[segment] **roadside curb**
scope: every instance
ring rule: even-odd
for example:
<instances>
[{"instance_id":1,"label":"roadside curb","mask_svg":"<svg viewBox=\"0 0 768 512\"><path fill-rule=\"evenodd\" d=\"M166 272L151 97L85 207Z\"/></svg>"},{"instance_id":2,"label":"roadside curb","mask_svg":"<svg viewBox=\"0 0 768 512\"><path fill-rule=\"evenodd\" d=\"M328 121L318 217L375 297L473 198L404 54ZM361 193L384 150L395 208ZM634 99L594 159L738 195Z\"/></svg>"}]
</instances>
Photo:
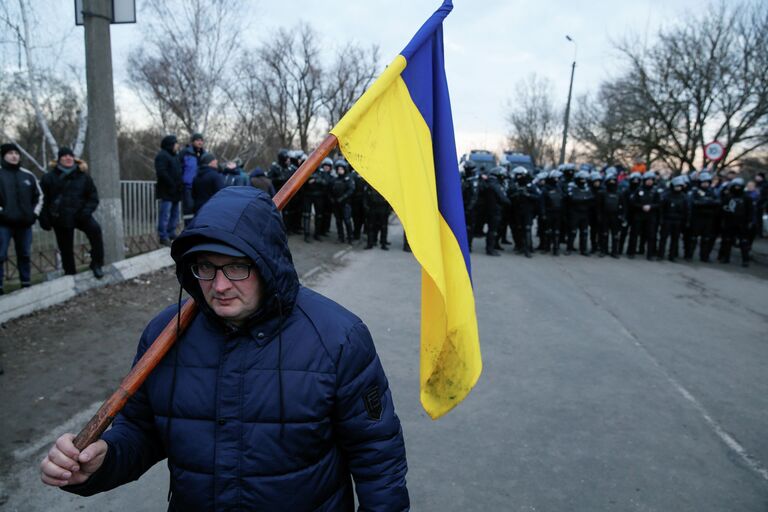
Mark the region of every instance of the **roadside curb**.
<instances>
[{"instance_id":1,"label":"roadside curb","mask_svg":"<svg viewBox=\"0 0 768 512\"><path fill-rule=\"evenodd\" d=\"M24 315L35 312L66 301L88 290L122 282L173 265L169 248L162 248L154 251L120 261L104 267L105 277L100 280L95 278L90 271L71 276L65 276L41 283L0 297L0 324Z\"/></svg>"},{"instance_id":2,"label":"roadside curb","mask_svg":"<svg viewBox=\"0 0 768 512\"><path fill-rule=\"evenodd\" d=\"M120 261L104 268L105 277L98 281L89 270L73 276L64 276L25 288L0 297L0 324L17 318L64 302L88 290L119 283L174 265L174 262L170 256L170 248L161 248L154 251ZM299 277L303 280L325 269L325 265L318 265ZM339 260L355 248L349 247L333 253L332 260Z\"/></svg>"}]
</instances>

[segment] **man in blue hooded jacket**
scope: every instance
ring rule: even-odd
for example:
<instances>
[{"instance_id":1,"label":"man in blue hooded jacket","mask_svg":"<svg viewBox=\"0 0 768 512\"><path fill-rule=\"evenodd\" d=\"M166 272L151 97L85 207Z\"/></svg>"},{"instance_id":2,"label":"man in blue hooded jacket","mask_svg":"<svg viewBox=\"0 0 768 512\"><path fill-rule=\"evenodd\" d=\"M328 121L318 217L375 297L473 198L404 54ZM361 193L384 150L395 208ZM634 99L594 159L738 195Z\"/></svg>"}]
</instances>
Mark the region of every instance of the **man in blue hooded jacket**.
<instances>
[{"instance_id":1,"label":"man in blue hooded jacket","mask_svg":"<svg viewBox=\"0 0 768 512\"><path fill-rule=\"evenodd\" d=\"M299 285L280 215L267 194L252 187L229 187L216 194L199 212L192 224L173 242L172 251L180 284L199 305L200 312L104 435L80 453L72 446L72 433L61 436L41 464L43 482L85 496L104 491L136 479L157 462L167 457L171 476L170 510L353 511L352 477L361 511L401 511L410 508L405 476L407 469L402 431L383 369L366 326L360 319L331 300ZM178 305L169 307L149 323L139 343L138 359L177 311Z\"/></svg>"}]
</instances>

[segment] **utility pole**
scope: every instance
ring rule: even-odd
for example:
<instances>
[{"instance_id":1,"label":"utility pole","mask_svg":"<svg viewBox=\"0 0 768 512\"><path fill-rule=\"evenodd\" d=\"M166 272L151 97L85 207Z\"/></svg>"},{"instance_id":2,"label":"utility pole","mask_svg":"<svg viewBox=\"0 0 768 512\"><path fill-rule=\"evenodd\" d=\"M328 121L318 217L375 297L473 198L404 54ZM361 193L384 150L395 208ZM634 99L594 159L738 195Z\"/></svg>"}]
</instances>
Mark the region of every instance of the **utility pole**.
<instances>
[{"instance_id":1,"label":"utility pole","mask_svg":"<svg viewBox=\"0 0 768 512\"><path fill-rule=\"evenodd\" d=\"M567 137L569 122L570 109L572 93L572 89L576 63L576 42L568 35L566 35L566 39L574 44L574 56L571 73L568 96L564 118L564 125L561 150L559 164L563 164L565 160Z\"/></svg>"},{"instance_id":2,"label":"utility pole","mask_svg":"<svg viewBox=\"0 0 768 512\"><path fill-rule=\"evenodd\" d=\"M113 1L109 0L83 0L83 20L85 39L86 75L89 124L86 140L86 149L89 156L91 173L99 194L100 203L96 213L102 226L106 265L124 259L125 254L115 112L111 48L110 27Z\"/></svg>"}]
</instances>

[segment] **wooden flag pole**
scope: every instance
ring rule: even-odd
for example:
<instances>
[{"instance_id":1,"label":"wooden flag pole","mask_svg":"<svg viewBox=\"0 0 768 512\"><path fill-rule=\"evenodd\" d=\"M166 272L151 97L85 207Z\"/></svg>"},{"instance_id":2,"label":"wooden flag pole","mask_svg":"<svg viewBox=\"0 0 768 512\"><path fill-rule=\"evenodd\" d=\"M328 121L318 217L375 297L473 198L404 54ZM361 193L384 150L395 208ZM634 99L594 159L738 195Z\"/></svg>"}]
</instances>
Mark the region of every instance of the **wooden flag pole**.
<instances>
[{"instance_id":1,"label":"wooden flag pole","mask_svg":"<svg viewBox=\"0 0 768 512\"><path fill-rule=\"evenodd\" d=\"M194 300L190 299L183 306L178 314L174 316L120 384L119 388L106 400L73 441L75 447L81 451L89 445L98 440L124 406L128 400L141 386L173 345L177 338L177 317L180 316L179 324L180 334L186 330L194 318L198 309ZM318 167L322 161L337 146L337 139L333 134L329 134L277 193L273 199L278 209L282 210L285 206Z\"/></svg>"}]
</instances>

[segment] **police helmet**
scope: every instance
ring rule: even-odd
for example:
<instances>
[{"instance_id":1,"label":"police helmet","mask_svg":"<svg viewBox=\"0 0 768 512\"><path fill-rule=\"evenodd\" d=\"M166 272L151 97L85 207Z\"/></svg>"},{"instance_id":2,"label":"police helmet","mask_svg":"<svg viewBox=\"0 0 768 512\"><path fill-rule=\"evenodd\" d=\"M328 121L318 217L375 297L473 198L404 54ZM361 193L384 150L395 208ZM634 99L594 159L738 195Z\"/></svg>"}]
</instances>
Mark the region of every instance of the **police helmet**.
<instances>
[{"instance_id":1,"label":"police helmet","mask_svg":"<svg viewBox=\"0 0 768 512\"><path fill-rule=\"evenodd\" d=\"M684 176L675 176L671 181L672 188L673 187L685 187L686 183Z\"/></svg>"},{"instance_id":2,"label":"police helmet","mask_svg":"<svg viewBox=\"0 0 768 512\"><path fill-rule=\"evenodd\" d=\"M699 182L711 182L713 178L711 174L712 173L710 173L706 171L703 171L699 173L698 178Z\"/></svg>"},{"instance_id":3,"label":"police helmet","mask_svg":"<svg viewBox=\"0 0 768 512\"><path fill-rule=\"evenodd\" d=\"M477 165L474 161L470 160L466 160L463 165L464 170L466 171L470 171L476 169Z\"/></svg>"},{"instance_id":4,"label":"police helmet","mask_svg":"<svg viewBox=\"0 0 768 512\"><path fill-rule=\"evenodd\" d=\"M543 171L539 171L536 176L536 180L539 181L545 180L548 176L550 174L546 171L542 170Z\"/></svg>"},{"instance_id":5,"label":"police helmet","mask_svg":"<svg viewBox=\"0 0 768 512\"><path fill-rule=\"evenodd\" d=\"M638 172L632 172L629 177L630 181L637 181L639 182L642 178L642 174Z\"/></svg>"},{"instance_id":6,"label":"police helmet","mask_svg":"<svg viewBox=\"0 0 768 512\"><path fill-rule=\"evenodd\" d=\"M521 176L527 176L528 172L526 168L521 166L516 166L518 167L513 168L511 172L512 174L513 175L517 178Z\"/></svg>"},{"instance_id":7,"label":"police helmet","mask_svg":"<svg viewBox=\"0 0 768 512\"><path fill-rule=\"evenodd\" d=\"M613 166L606 168L605 173L606 179L610 176L614 176L614 177L618 175L618 171L617 171L616 167Z\"/></svg>"},{"instance_id":8,"label":"police helmet","mask_svg":"<svg viewBox=\"0 0 768 512\"><path fill-rule=\"evenodd\" d=\"M329 157L325 157L321 163L321 167L327 165L333 167L333 160Z\"/></svg>"},{"instance_id":9,"label":"police helmet","mask_svg":"<svg viewBox=\"0 0 768 512\"><path fill-rule=\"evenodd\" d=\"M587 181L590 177L590 173L584 170L580 170L582 171L578 171L575 175L574 178L578 180L582 180Z\"/></svg>"},{"instance_id":10,"label":"police helmet","mask_svg":"<svg viewBox=\"0 0 768 512\"><path fill-rule=\"evenodd\" d=\"M744 187L745 183L743 178L738 177L731 180L731 182L727 185L730 187Z\"/></svg>"},{"instance_id":11,"label":"police helmet","mask_svg":"<svg viewBox=\"0 0 768 512\"><path fill-rule=\"evenodd\" d=\"M597 171L592 171L589 176L590 181L602 181L602 177L600 173Z\"/></svg>"},{"instance_id":12,"label":"police helmet","mask_svg":"<svg viewBox=\"0 0 768 512\"><path fill-rule=\"evenodd\" d=\"M548 173L548 177L549 179L560 180L558 179L562 178L563 174L560 170L556 169L553 170Z\"/></svg>"},{"instance_id":13,"label":"police helmet","mask_svg":"<svg viewBox=\"0 0 768 512\"><path fill-rule=\"evenodd\" d=\"M489 175L501 178L505 177L506 173L506 169L501 166L498 166L491 168L488 172Z\"/></svg>"},{"instance_id":14,"label":"police helmet","mask_svg":"<svg viewBox=\"0 0 768 512\"><path fill-rule=\"evenodd\" d=\"M333 168L336 169L336 168L341 167L345 169L346 170L348 170L348 164L345 160L341 159L337 159L333 164Z\"/></svg>"},{"instance_id":15,"label":"police helmet","mask_svg":"<svg viewBox=\"0 0 768 512\"><path fill-rule=\"evenodd\" d=\"M644 180L653 179L651 180L656 180L657 178L657 176L655 172L653 171L648 171L642 175L642 179Z\"/></svg>"}]
</instances>

